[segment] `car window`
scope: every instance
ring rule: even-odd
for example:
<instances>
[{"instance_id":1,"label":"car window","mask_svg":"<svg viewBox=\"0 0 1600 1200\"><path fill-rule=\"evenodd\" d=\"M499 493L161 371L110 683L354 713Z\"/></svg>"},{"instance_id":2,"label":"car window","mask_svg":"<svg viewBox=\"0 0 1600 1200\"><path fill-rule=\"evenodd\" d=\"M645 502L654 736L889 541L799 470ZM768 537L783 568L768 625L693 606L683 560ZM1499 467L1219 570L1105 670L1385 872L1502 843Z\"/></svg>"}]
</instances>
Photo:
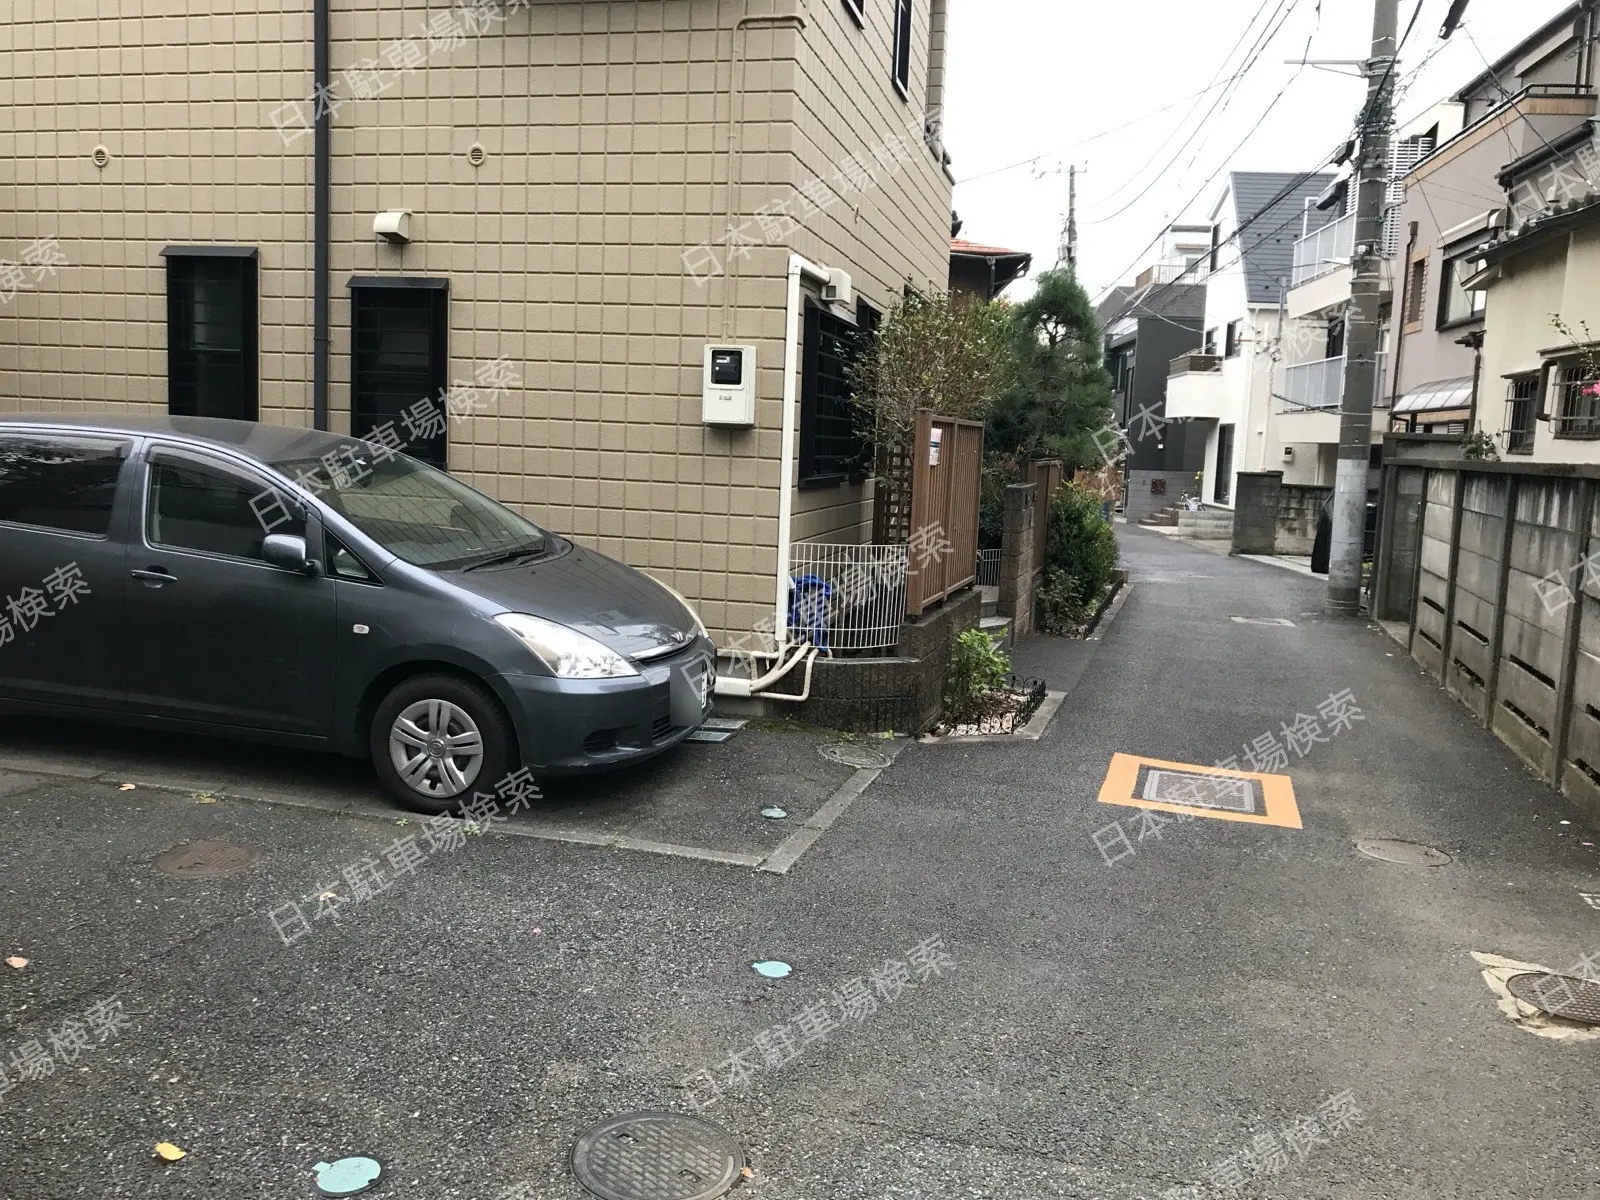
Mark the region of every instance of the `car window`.
<instances>
[{"instance_id":1,"label":"car window","mask_svg":"<svg viewBox=\"0 0 1600 1200\"><path fill-rule=\"evenodd\" d=\"M127 440L0 434L0 521L101 536L109 535L116 484L131 443Z\"/></svg>"},{"instance_id":2,"label":"car window","mask_svg":"<svg viewBox=\"0 0 1600 1200\"><path fill-rule=\"evenodd\" d=\"M305 519L277 491L243 473L164 452L151 458L146 511L147 534L151 544L259 560L263 541L269 532L305 537Z\"/></svg>"},{"instance_id":3,"label":"car window","mask_svg":"<svg viewBox=\"0 0 1600 1200\"><path fill-rule=\"evenodd\" d=\"M326 553L329 574L335 577L356 581L372 583L379 582L376 576L337 538L331 533L325 531Z\"/></svg>"}]
</instances>

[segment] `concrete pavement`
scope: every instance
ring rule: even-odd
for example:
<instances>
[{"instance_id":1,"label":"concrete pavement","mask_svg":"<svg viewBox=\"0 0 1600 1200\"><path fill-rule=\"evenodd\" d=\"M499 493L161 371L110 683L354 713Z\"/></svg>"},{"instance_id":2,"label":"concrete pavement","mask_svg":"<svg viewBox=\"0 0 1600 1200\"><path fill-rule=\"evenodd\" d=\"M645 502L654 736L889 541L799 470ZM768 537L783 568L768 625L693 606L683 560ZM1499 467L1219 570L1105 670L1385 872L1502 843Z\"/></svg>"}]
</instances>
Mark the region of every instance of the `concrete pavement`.
<instances>
[{"instance_id":1,"label":"concrete pavement","mask_svg":"<svg viewBox=\"0 0 1600 1200\"><path fill-rule=\"evenodd\" d=\"M1037 743L909 746L784 877L712 862L523 838L468 838L286 947L266 914L418 832L416 822L18 774L0 778L0 937L28 966L0 969L0 1063L113 996L128 1023L71 1062L0 1097L0 1194L9 1198L309 1196L311 1164L342 1153L375 1153L391 1171L376 1195L416 1199L581 1196L565 1160L582 1129L628 1108L689 1109L691 1096L722 1092L707 1114L747 1146L756 1176L740 1190L777 1199L1228 1196L1338 1200L1598 1197L1596 1042L1554 1042L1520 1029L1497 1010L1473 951L1565 967L1600 948L1595 833L1374 629L1320 617L1322 583L1120 528L1134 590L1098 643L1026 642L1017 665L1071 694ZM1197 820L1166 826L1108 864L1095 835L1137 813L1095 799L1113 752L1202 764L1228 756L1347 690L1365 717L1289 762L1303 829ZM150 869L157 853L196 837L250 845L261 857L239 874L181 880ZM1449 866L1410 868L1357 855L1360 837L1400 838L1444 849ZM724 783L730 823L771 792ZM749 964L772 958L794 965L789 979L761 980ZM149 1157L158 1140L190 1152L172 1165Z\"/></svg>"}]
</instances>

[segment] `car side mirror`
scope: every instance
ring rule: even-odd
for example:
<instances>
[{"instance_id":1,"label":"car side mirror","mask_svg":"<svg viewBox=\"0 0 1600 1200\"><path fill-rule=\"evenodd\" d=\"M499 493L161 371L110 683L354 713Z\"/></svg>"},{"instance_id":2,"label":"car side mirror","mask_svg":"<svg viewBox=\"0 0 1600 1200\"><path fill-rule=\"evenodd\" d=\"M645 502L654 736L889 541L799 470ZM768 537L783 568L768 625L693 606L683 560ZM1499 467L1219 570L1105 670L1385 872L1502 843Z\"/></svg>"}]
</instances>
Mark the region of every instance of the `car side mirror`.
<instances>
[{"instance_id":1,"label":"car side mirror","mask_svg":"<svg viewBox=\"0 0 1600 1200\"><path fill-rule=\"evenodd\" d=\"M268 534L262 544L261 559L270 565L298 573L310 575L316 573L317 564L310 560L305 537L287 534Z\"/></svg>"}]
</instances>

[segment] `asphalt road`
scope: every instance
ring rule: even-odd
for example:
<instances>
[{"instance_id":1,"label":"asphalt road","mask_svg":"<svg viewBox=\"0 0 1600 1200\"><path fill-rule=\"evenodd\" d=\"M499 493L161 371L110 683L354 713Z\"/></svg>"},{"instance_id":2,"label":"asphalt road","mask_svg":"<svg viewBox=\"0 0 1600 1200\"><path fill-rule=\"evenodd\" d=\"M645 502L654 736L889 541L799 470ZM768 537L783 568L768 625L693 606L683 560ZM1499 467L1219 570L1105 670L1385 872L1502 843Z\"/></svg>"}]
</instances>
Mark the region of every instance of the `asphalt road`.
<instances>
[{"instance_id":1,"label":"asphalt road","mask_svg":"<svg viewBox=\"0 0 1600 1200\"><path fill-rule=\"evenodd\" d=\"M755 1175L736 1192L782 1200L1249 1196L1317 1200L1600 1197L1596 1138L1600 1043L1538 1038L1500 1013L1472 951L1565 967L1600 948L1595 833L1372 627L1320 617L1321 583L1131 530L1123 538L1134 589L1104 638L1090 649L1036 638L1017 657L1031 673L1077 680L1043 740L1015 745L910 746L785 877L712 862L512 837L468 837L286 947L266 913L309 891L349 891L339 872L419 833L418 823L65 779L0 776L0 942L29 965L0 968L0 1063L14 1067L76 1019L91 1045L0 1097L0 1194L9 1197L308 1197L313 1163L372 1152L389 1170L376 1195L417 1200L582 1197L566 1158L583 1129L627 1109L688 1110L714 1079L722 1094L706 1113L745 1145ZM1096 801L1114 752L1208 765L1346 691L1363 716L1288 761L1302 829L1197 818L1102 853L1108 824L1135 829L1138 811ZM180 880L150 869L159 852L194 837L237 842L261 854L244 872ZM1402 838L1446 850L1452 863L1432 869L1374 861L1354 852L1356 837ZM770 982L750 967L773 958L793 965L791 977ZM163 1140L188 1152L172 1164L151 1157ZM1235 623L1232 616L1287 618L1293 626Z\"/></svg>"}]
</instances>

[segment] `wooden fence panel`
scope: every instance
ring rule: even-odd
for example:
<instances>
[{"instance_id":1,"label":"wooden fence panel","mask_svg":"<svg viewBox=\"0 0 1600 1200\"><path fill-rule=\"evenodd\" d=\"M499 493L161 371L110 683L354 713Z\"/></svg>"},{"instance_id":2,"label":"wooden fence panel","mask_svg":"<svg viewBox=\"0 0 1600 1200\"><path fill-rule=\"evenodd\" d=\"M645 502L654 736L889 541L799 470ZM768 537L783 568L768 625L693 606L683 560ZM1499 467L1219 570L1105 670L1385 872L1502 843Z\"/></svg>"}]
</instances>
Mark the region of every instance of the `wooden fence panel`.
<instances>
[{"instance_id":1,"label":"wooden fence panel","mask_svg":"<svg viewBox=\"0 0 1600 1200\"><path fill-rule=\"evenodd\" d=\"M938 416L926 410L920 413L913 443L911 524L907 596L907 616L918 617L931 605L975 582L984 431L981 423Z\"/></svg>"}]
</instances>

